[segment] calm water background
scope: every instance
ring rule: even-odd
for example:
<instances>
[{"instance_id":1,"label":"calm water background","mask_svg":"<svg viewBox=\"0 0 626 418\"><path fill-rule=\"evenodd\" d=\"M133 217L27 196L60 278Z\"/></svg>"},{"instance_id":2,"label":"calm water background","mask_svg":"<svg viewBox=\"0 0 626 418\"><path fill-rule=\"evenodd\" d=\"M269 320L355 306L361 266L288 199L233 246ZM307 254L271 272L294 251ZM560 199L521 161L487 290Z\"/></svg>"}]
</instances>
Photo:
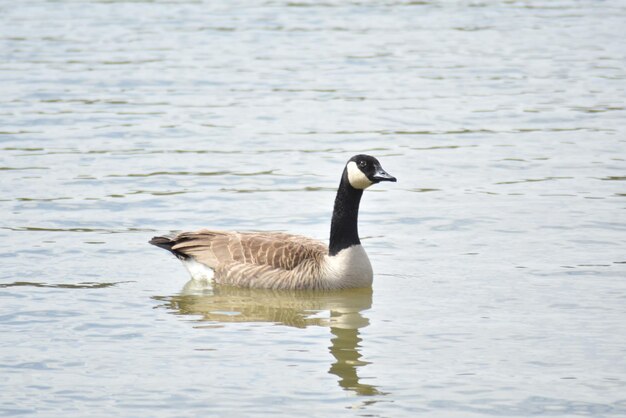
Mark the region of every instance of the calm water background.
<instances>
[{"instance_id":1,"label":"calm water background","mask_svg":"<svg viewBox=\"0 0 626 418\"><path fill-rule=\"evenodd\" d=\"M213 415L402 416L626 416L626 62L624 1L362 1L297 2L275 1L40 1L0 2L0 416L209 416ZM374 154L400 182L375 186L363 196L360 231L376 272L373 291L301 294L194 288L178 261L145 242L155 233L197 228L285 230L326 240L335 188L345 161L359 151Z\"/></svg>"}]
</instances>

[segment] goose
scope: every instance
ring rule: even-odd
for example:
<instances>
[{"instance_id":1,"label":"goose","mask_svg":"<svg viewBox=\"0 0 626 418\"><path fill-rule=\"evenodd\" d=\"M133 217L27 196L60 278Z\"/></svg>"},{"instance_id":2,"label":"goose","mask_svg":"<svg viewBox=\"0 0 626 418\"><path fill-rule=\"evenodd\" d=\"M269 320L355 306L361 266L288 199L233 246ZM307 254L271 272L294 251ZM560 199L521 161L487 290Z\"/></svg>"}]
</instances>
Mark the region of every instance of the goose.
<instances>
[{"instance_id":1,"label":"goose","mask_svg":"<svg viewBox=\"0 0 626 418\"><path fill-rule=\"evenodd\" d=\"M384 181L396 182L396 178L387 173L376 158L362 153L350 158L344 168L336 195L331 223L329 245L308 237L280 232L250 232L222 231L205 229L153 237L149 243L169 251L182 261L193 280L206 281L237 287L294 290L306 289L329 290L369 287L373 280L373 271L367 255L360 242L358 231L358 214L360 201L364 190L374 184Z\"/></svg>"}]
</instances>

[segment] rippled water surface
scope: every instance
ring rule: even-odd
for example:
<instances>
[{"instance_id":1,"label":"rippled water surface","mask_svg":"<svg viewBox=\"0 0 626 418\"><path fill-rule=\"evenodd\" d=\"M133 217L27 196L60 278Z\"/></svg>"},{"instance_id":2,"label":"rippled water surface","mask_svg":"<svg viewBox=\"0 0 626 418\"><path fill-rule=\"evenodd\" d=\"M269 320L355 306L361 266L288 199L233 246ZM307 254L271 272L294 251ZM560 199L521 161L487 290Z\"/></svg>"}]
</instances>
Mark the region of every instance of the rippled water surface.
<instances>
[{"instance_id":1,"label":"rippled water surface","mask_svg":"<svg viewBox=\"0 0 626 418\"><path fill-rule=\"evenodd\" d=\"M626 51L624 37L625 1L275 1L30 1L0 3L0 415L58 416L443 416L626 416ZM374 289L331 293L288 293L197 287L175 259L146 241L155 234L184 229L284 230L326 240L335 189L345 160L361 151L377 156L399 183L378 185L364 193L359 229L375 270Z\"/></svg>"}]
</instances>

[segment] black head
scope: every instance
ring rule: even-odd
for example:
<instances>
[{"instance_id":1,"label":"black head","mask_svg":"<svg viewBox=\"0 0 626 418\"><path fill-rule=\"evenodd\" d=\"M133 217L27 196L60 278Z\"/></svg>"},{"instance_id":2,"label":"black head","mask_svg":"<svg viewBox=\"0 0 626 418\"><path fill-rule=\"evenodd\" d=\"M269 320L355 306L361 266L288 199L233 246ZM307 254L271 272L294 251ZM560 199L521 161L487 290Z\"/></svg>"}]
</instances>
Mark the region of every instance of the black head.
<instances>
[{"instance_id":1,"label":"black head","mask_svg":"<svg viewBox=\"0 0 626 418\"><path fill-rule=\"evenodd\" d=\"M374 184L384 181L397 182L396 178L388 174L382 167L377 159L371 156L363 154L359 154L352 157L348 162L346 166L346 171L348 180L351 186L356 189L364 189Z\"/></svg>"}]
</instances>

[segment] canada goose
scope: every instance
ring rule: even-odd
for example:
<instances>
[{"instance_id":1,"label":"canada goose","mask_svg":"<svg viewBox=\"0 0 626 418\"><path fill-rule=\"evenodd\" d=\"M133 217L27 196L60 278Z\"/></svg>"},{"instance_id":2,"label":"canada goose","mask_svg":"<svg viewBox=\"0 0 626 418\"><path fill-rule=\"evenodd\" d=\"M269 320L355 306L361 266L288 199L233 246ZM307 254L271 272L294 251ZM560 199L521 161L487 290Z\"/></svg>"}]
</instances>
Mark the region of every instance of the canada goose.
<instances>
[{"instance_id":1,"label":"canada goose","mask_svg":"<svg viewBox=\"0 0 626 418\"><path fill-rule=\"evenodd\" d=\"M373 278L372 266L359 240L357 220L360 201L364 189L382 181L396 181L395 177L388 174L374 157L362 154L351 157L344 168L336 196L331 224L329 247L321 242L307 237L278 232L245 232L201 230L151 238L150 243L170 251L183 262L193 279L200 280L212 279L217 283L243 287L277 289L333 289L367 287L371 285Z\"/></svg>"}]
</instances>

